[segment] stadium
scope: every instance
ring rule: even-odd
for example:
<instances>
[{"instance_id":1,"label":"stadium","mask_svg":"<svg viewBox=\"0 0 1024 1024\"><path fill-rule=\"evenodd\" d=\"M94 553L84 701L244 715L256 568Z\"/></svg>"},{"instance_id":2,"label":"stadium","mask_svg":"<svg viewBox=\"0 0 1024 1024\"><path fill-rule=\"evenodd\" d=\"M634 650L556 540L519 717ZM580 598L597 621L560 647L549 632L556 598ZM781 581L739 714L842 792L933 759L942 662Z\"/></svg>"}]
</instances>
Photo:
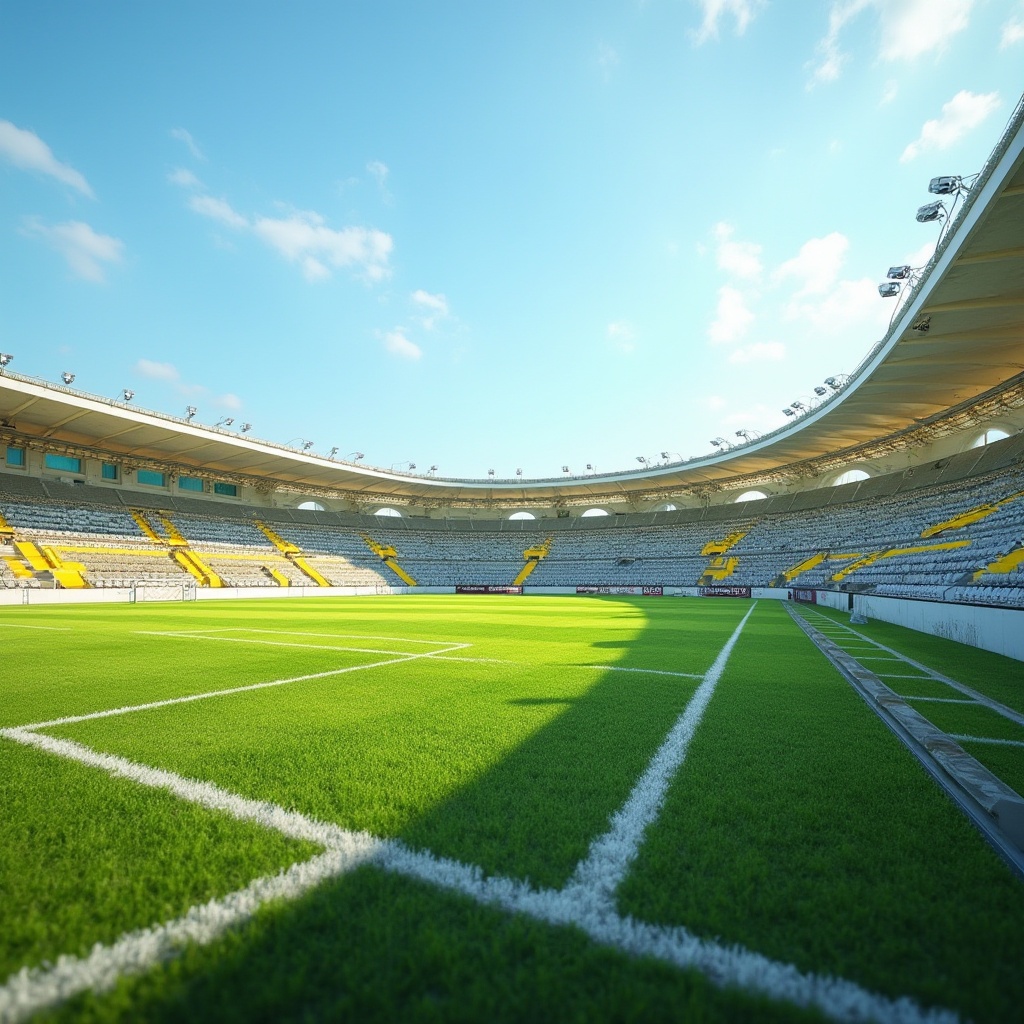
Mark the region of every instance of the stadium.
<instances>
[{"instance_id":1,"label":"stadium","mask_svg":"<svg viewBox=\"0 0 1024 1024\"><path fill-rule=\"evenodd\" d=\"M879 291L895 303L889 329L851 373L825 379L772 430L715 438L712 455L662 454L625 471L468 478L367 465L365 457L272 442L228 416L213 425L142 408L128 388L115 400L18 372L19 352L0 353L0 808L0 1020L660 1020L1015 1021L1024 1013L1024 301L1024 100L1020 101L975 178L935 177L917 219L943 222L939 243L924 267L894 266Z\"/></svg>"}]
</instances>

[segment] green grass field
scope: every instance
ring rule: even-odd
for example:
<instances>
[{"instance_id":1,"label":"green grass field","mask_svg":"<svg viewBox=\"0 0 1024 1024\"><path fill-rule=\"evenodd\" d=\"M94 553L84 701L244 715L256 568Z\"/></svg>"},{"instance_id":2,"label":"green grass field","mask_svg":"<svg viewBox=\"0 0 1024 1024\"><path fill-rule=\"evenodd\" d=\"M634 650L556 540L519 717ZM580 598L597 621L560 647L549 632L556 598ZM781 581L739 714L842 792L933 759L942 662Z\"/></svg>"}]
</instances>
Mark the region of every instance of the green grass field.
<instances>
[{"instance_id":1,"label":"green grass field","mask_svg":"<svg viewBox=\"0 0 1024 1024\"><path fill-rule=\"evenodd\" d=\"M776 602L421 596L0 609L0 1019L135 1020L618 1020L1019 1019L1024 1001L1024 886ZM887 625L860 627L875 639L1011 707L1024 707L1024 665ZM931 702L914 705L948 731L1016 739L1014 723L988 721L977 705ZM1024 781L1024 745L976 743L970 751L1013 785ZM923 675L899 682L914 697L935 697L937 683Z\"/></svg>"}]
</instances>

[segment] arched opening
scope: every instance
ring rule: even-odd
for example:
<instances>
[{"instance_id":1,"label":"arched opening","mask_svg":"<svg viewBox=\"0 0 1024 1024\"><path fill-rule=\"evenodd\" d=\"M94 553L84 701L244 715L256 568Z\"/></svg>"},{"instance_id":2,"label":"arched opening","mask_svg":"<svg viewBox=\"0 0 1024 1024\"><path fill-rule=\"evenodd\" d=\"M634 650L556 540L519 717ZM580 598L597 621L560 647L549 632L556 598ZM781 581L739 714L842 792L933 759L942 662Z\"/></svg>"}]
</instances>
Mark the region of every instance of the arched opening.
<instances>
[{"instance_id":1,"label":"arched opening","mask_svg":"<svg viewBox=\"0 0 1024 1024\"><path fill-rule=\"evenodd\" d=\"M668 512L677 510L677 506L670 502L665 502L655 506L652 510L654 512Z\"/></svg>"},{"instance_id":2,"label":"arched opening","mask_svg":"<svg viewBox=\"0 0 1024 1024\"><path fill-rule=\"evenodd\" d=\"M833 486L838 486L840 485L869 479L870 475L866 471L859 469L853 469L847 471L833 481Z\"/></svg>"},{"instance_id":3,"label":"arched opening","mask_svg":"<svg viewBox=\"0 0 1024 1024\"><path fill-rule=\"evenodd\" d=\"M597 507L588 509L581 514L581 517L597 517L610 515L608 511Z\"/></svg>"},{"instance_id":4,"label":"arched opening","mask_svg":"<svg viewBox=\"0 0 1024 1024\"><path fill-rule=\"evenodd\" d=\"M520 511L510 514L508 517L509 520L535 520L536 516L532 513L525 511Z\"/></svg>"},{"instance_id":5,"label":"arched opening","mask_svg":"<svg viewBox=\"0 0 1024 1024\"><path fill-rule=\"evenodd\" d=\"M310 500L297 505L299 510L326 511L325 507L318 502Z\"/></svg>"},{"instance_id":6,"label":"arched opening","mask_svg":"<svg viewBox=\"0 0 1024 1024\"><path fill-rule=\"evenodd\" d=\"M971 447L980 447L1005 438L1009 436L1008 432L999 428L989 428L974 441Z\"/></svg>"},{"instance_id":7,"label":"arched opening","mask_svg":"<svg viewBox=\"0 0 1024 1024\"><path fill-rule=\"evenodd\" d=\"M402 517L402 513L396 509L389 507L382 507L375 512L374 515L384 517Z\"/></svg>"},{"instance_id":8,"label":"arched opening","mask_svg":"<svg viewBox=\"0 0 1024 1024\"><path fill-rule=\"evenodd\" d=\"M768 498L768 496L765 492L758 490L750 490L743 493L735 499L736 503L758 500L762 500Z\"/></svg>"}]
</instances>

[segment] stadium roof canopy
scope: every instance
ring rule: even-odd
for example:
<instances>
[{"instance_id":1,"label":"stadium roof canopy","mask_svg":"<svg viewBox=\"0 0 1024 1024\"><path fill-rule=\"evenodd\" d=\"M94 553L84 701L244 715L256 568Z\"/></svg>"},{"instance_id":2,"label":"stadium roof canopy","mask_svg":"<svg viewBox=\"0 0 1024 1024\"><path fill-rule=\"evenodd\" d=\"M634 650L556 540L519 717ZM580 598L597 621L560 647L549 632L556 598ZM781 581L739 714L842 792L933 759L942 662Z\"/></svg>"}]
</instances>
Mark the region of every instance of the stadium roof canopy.
<instances>
[{"instance_id":1,"label":"stadium roof canopy","mask_svg":"<svg viewBox=\"0 0 1024 1024\"><path fill-rule=\"evenodd\" d=\"M887 335L874 346L843 388L781 430L723 453L634 471L540 480L455 479L394 472L318 456L217 427L204 426L8 372L0 373L0 441L117 460L121 463L234 480L268 491L280 488L353 499L450 506L509 506L650 499L662 495L746 487L775 480L810 477L834 467L913 447L1024 402L1024 106L1023 100L918 282L906 295Z\"/></svg>"}]
</instances>

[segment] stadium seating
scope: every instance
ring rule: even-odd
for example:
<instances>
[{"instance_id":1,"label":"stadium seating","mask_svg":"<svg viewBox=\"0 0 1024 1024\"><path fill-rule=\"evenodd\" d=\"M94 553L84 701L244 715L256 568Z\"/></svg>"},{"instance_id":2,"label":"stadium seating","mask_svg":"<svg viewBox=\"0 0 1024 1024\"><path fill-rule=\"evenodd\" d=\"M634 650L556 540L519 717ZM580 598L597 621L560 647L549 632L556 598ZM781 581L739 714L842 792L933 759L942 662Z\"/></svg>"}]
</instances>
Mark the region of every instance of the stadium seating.
<instances>
[{"instance_id":1,"label":"stadium seating","mask_svg":"<svg viewBox=\"0 0 1024 1024\"><path fill-rule=\"evenodd\" d=\"M1024 471L1017 460L1024 442L1008 438L999 460L976 449L914 472L743 503L658 513L532 521L418 520L292 509L256 508L166 497L159 503L130 491L61 485L0 473L0 587L54 586L53 573L68 569L89 586L129 586L141 580L241 587L318 586L384 587L413 581L421 586L506 585L527 580L536 586L621 585L691 586L721 582L758 587L810 587L1006 606L1024 606ZM970 472L982 465L997 467L982 475Z\"/></svg>"}]
</instances>

